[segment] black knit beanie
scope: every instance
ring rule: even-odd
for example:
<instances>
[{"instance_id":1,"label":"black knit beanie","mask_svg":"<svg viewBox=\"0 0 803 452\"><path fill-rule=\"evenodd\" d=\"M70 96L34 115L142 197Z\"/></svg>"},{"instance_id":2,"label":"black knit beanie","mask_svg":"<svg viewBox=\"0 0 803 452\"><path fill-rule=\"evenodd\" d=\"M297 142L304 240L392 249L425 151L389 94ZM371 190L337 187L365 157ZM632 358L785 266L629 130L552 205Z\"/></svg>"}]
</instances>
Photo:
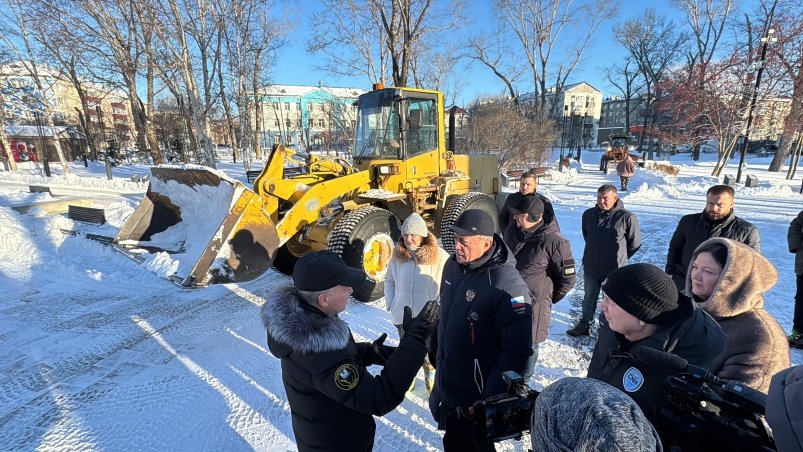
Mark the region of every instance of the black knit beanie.
<instances>
[{"instance_id":1,"label":"black knit beanie","mask_svg":"<svg viewBox=\"0 0 803 452\"><path fill-rule=\"evenodd\" d=\"M618 268L609 274L602 285L602 289L614 303L641 321L654 324L662 324L671 323L675 318L674 313L679 309L677 289L670 276L654 265L645 263L637 263Z\"/></svg>"}]
</instances>

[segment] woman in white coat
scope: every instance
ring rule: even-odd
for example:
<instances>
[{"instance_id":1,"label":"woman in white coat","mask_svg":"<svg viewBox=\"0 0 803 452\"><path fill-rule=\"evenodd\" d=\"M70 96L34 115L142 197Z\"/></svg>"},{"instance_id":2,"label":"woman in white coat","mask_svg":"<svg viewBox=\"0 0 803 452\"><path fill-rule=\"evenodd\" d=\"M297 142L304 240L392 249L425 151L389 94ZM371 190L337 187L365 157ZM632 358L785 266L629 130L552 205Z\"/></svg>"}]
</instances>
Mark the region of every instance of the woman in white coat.
<instances>
[{"instance_id":1,"label":"woman in white coat","mask_svg":"<svg viewBox=\"0 0 803 452\"><path fill-rule=\"evenodd\" d=\"M440 292L441 275L445 264L450 257L448 253L438 246L435 236L428 230L425 222L419 214L413 212L402 224L402 234L395 248L387 271L384 290L387 307L391 314L393 322L399 330L400 337L404 333L402 327L404 307L410 306L413 316L418 314L428 300L436 300ZM434 383L434 369L427 359L424 364L426 386L430 391Z\"/></svg>"}]
</instances>

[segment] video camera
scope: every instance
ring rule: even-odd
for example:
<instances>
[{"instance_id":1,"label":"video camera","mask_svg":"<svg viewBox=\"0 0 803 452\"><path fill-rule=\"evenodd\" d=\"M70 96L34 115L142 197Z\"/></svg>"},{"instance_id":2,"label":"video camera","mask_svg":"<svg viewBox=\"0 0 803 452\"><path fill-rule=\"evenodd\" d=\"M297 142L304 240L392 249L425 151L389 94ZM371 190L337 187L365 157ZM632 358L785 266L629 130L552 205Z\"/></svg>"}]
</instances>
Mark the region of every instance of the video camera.
<instances>
[{"instance_id":1,"label":"video camera","mask_svg":"<svg viewBox=\"0 0 803 452\"><path fill-rule=\"evenodd\" d=\"M500 441L512 438L520 438L523 432L530 430L534 403L539 393L526 385L522 376L513 371L507 371L502 374L503 381L507 384L507 392L484 400L478 401L465 412L459 409L459 414L464 417L473 418L475 427L474 431L475 437L478 442Z\"/></svg>"},{"instance_id":2,"label":"video camera","mask_svg":"<svg viewBox=\"0 0 803 452\"><path fill-rule=\"evenodd\" d=\"M668 377L663 386L666 403L655 426L664 441L671 440L672 444L663 444L668 449L672 446L684 450L775 451L776 447L772 433L764 418L766 395L738 382L725 382L705 369L691 364L676 355L651 348L639 347L632 351L635 358L644 363L671 372L679 372Z\"/></svg>"}]
</instances>

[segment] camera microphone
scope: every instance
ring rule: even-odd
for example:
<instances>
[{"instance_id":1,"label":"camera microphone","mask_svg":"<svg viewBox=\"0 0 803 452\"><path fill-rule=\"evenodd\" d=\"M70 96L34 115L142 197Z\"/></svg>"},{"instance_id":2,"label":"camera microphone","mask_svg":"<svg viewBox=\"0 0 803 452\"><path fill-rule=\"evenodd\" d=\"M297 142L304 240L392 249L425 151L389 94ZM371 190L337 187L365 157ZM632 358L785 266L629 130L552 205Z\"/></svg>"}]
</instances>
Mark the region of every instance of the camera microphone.
<instances>
[{"instance_id":1,"label":"camera microphone","mask_svg":"<svg viewBox=\"0 0 803 452\"><path fill-rule=\"evenodd\" d=\"M688 361L676 355L652 348L638 346L633 348L632 353L635 358L640 361L651 366L670 372L682 372L686 370L688 366Z\"/></svg>"}]
</instances>

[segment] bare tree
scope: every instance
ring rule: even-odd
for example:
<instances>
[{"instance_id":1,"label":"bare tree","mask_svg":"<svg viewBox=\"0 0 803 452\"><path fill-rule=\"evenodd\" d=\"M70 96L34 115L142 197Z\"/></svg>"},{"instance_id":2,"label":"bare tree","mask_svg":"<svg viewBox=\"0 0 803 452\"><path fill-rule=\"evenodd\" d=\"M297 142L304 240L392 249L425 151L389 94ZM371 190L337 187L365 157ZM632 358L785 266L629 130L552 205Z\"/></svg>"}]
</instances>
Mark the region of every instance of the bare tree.
<instances>
[{"instance_id":1,"label":"bare tree","mask_svg":"<svg viewBox=\"0 0 803 452\"><path fill-rule=\"evenodd\" d=\"M625 101L625 131L630 132L630 120L631 114L642 105L642 101L641 94L646 84L643 75L630 54L622 63L613 65L606 70L606 77L610 84L619 90Z\"/></svg>"},{"instance_id":2,"label":"bare tree","mask_svg":"<svg viewBox=\"0 0 803 452\"><path fill-rule=\"evenodd\" d=\"M40 60L42 52L31 35L29 27L29 19L36 16L29 3L18 0L4 0L9 15L5 16L0 31L0 39L5 45L16 57L35 89L36 101L34 105L27 106L45 122L51 133L58 160L65 174L70 173L55 126L49 97L54 97L53 85L61 74L44 74L51 69L43 66ZM46 158L47 149L43 142L42 156Z\"/></svg>"},{"instance_id":3,"label":"bare tree","mask_svg":"<svg viewBox=\"0 0 803 452\"><path fill-rule=\"evenodd\" d=\"M794 147L796 140L799 149L800 136L803 132L803 23L800 19L803 15L803 7L800 2L788 0L782 0L777 3L774 22L766 25L776 29L776 34L778 41L768 46L768 50L771 60L777 61L784 73L784 78L790 86L791 108L789 113L785 119L780 145L769 167L769 171L781 171L784 161ZM762 1L759 10L763 17L767 17L766 11L770 8L769 1Z\"/></svg>"},{"instance_id":4,"label":"bare tree","mask_svg":"<svg viewBox=\"0 0 803 452\"><path fill-rule=\"evenodd\" d=\"M467 147L470 153L492 153L498 155L498 165L500 170L534 166L540 166L548 160L558 135L554 120L549 119L542 110L531 110L523 112L521 108L503 99L475 101L470 108L470 115L467 127L464 130L467 137Z\"/></svg>"},{"instance_id":5,"label":"bare tree","mask_svg":"<svg viewBox=\"0 0 803 452\"><path fill-rule=\"evenodd\" d=\"M418 68L417 75L423 79L423 70L426 64L433 59L431 50L439 48L445 39L444 32L455 33L463 22L461 0L453 0L447 4L437 4L431 0L368 0L364 2L356 2L349 0L323 0L323 8L311 16L313 35L308 44L308 51L322 53L327 56L327 62L321 69L333 74L353 76L361 74L367 76L372 83L392 82L394 86L407 86L413 68Z\"/></svg>"},{"instance_id":6,"label":"bare tree","mask_svg":"<svg viewBox=\"0 0 803 452\"><path fill-rule=\"evenodd\" d=\"M683 33L679 33L675 24L670 20L653 9L648 9L643 16L626 20L614 28L614 36L617 42L624 46L632 57L644 79L644 96L645 107L648 113L647 123L650 153L653 148L654 127L658 122L658 112L660 108L660 103L664 97L663 86L670 69L680 56L686 37Z\"/></svg>"},{"instance_id":7,"label":"bare tree","mask_svg":"<svg viewBox=\"0 0 803 452\"><path fill-rule=\"evenodd\" d=\"M532 79L532 88L537 95L536 108L547 108L546 98L548 94L559 98L568 79L581 61L584 53L600 25L616 15L617 5L613 0L590 0L576 3L568 0L496 0L496 6L499 17L520 47L520 52L511 51L510 58L519 58L523 56ZM552 117L556 116L558 104L553 102L547 113ZM497 56L491 55L486 61L495 61ZM565 58L558 57L563 54Z\"/></svg>"}]
</instances>

